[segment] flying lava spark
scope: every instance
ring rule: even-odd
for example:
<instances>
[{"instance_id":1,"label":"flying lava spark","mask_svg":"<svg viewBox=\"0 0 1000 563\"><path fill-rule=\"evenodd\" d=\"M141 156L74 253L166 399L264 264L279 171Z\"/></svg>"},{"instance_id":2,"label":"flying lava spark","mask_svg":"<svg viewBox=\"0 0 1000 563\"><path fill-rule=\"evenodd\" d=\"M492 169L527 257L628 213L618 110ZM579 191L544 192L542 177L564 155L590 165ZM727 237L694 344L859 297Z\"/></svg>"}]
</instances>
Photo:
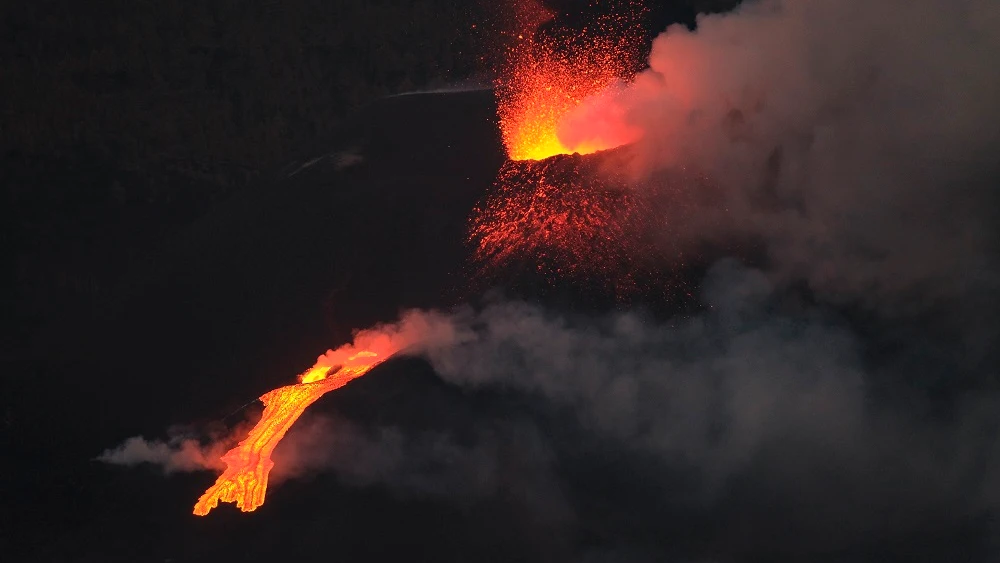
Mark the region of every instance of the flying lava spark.
<instances>
[{"instance_id":1,"label":"flying lava spark","mask_svg":"<svg viewBox=\"0 0 1000 563\"><path fill-rule=\"evenodd\" d=\"M571 33L543 32L544 27L556 14L540 5L534 0L518 0L515 4L515 30L511 35L495 86L498 103L498 116L502 137L509 156L512 160L540 160L559 154L587 154L617 146L605 140L568 143L559 136L560 121L587 98L597 95L621 81L626 81L634 77L641 59L642 27L638 23L645 11L640 2L628 1L616 13L606 14L582 29L574 29ZM624 132L617 145L634 139L634 132Z\"/></svg>"},{"instance_id":2,"label":"flying lava spark","mask_svg":"<svg viewBox=\"0 0 1000 563\"><path fill-rule=\"evenodd\" d=\"M592 157L580 156L610 150L638 139L639 133L626 128L609 133L607 123L593 123L593 134L577 124L573 140L561 134L561 124L585 101L593 103L616 86L635 77L641 59L644 7L636 0L624 0L584 28L551 25L556 15L532 0L517 1L514 25L495 86L501 134L509 159L502 167L492 190L470 216L468 240L481 277L511 269L512 265L533 260L535 269L550 283L560 278L586 280L623 297L636 291L654 249L646 235L656 218L647 196L630 188L624 175L606 170Z\"/></svg>"},{"instance_id":3,"label":"flying lava spark","mask_svg":"<svg viewBox=\"0 0 1000 563\"><path fill-rule=\"evenodd\" d=\"M205 516L221 502L233 503L244 512L253 511L264 503L269 474L274 465L270 455L288 430L308 407L326 393L342 387L352 380L360 377L395 353L393 346L381 346L379 352L367 349L357 350L347 346L320 356L314 366L299 376L300 382L275 389L259 397L265 406L262 416L245 439L221 457L227 468L194 505L194 514ZM383 345L390 340L382 339Z\"/></svg>"},{"instance_id":4,"label":"flying lava spark","mask_svg":"<svg viewBox=\"0 0 1000 563\"><path fill-rule=\"evenodd\" d=\"M533 262L533 268L546 282L553 284L562 278L578 280L585 279L621 297L637 292L649 264L644 258L654 253L654 246L645 234L652 230L650 208L644 201L646 195L630 189L624 179L602 174L595 168L603 161L585 160L578 155L559 155L542 161L509 161L501 168L495 188L483 202L475 208L470 219L470 240L474 242L472 260L486 266L480 274L489 277L492 271L503 271L527 259Z\"/></svg>"}]
</instances>

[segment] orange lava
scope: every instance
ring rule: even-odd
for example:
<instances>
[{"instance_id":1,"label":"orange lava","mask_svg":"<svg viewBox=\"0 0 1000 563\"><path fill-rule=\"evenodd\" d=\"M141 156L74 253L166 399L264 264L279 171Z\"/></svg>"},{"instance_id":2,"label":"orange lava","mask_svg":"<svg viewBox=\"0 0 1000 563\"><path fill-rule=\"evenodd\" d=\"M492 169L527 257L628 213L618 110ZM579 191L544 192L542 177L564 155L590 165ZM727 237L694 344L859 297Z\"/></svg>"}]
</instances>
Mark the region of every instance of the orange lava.
<instances>
[{"instance_id":1,"label":"orange lava","mask_svg":"<svg viewBox=\"0 0 1000 563\"><path fill-rule=\"evenodd\" d=\"M504 164L491 191L470 217L468 242L473 246L472 262L479 267L478 278L491 278L529 265L551 285L564 278L602 286L619 297L635 293L651 275L647 257L656 253L647 235L656 216L645 195L632 190L623 176L601 166L601 157L579 157L636 141L639 134L615 116L615 86L633 79L640 66L643 37L642 21L647 13L640 0L613 0L603 5L609 9L585 26L564 24L535 0L515 0L514 28L496 84L500 131L510 160Z\"/></svg>"},{"instance_id":2,"label":"orange lava","mask_svg":"<svg viewBox=\"0 0 1000 563\"><path fill-rule=\"evenodd\" d=\"M517 31L512 34L505 61L496 83L500 129L508 155L512 160L540 160L559 154L586 154L619 146L628 133L609 143L607 135L596 136L591 140L584 138L569 144L559 137L560 121L586 99L600 94L618 82L634 77L639 59L641 30L634 22L642 9L638 2L627 3L633 11L617 16L605 16L571 37L540 34L537 29L555 15L532 0L522 0L515 3Z\"/></svg>"},{"instance_id":3,"label":"orange lava","mask_svg":"<svg viewBox=\"0 0 1000 563\"><path fill-rule=\"evenodd\" d=\"M395 350L380 353L369 350L349 350L352 354L346 356L343 348L320 357L315 365L300 376L300 383L277 388L259 397L265 406L262 417L243 441L222 456L227 468L200 498L194 507L194 514L205 516L221 502L235 503L239 509L245 512L253 511L264 503L269 473L274 465L271 456L273 450L305 409L326 393L342 387L352 380L358 378L389 357Z\"/></svg>"}]
</instances>

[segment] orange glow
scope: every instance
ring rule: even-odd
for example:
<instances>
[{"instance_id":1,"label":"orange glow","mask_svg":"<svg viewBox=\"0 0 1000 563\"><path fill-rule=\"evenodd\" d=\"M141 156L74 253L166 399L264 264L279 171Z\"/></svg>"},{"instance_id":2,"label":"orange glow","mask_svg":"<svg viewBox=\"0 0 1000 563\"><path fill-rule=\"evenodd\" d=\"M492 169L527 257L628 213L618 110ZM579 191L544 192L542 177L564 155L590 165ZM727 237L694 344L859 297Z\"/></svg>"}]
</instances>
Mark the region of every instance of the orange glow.
<instances>
[{"instance_id":1,"label":"orange glow","mask_svg":"<svg viewBox=\"0 0 1000 563\"><path fill-rule=\"evenodd\" d=\"M470 219L469 241L473 247L473 262L481 266L480 275L488 278L494 273L501 273L526 260L533 262L533 268L550 283L566 278L601 286L620 297L636 293L648 269L643 257L654 252L645 235L656 213L622 178L600 173L596 162L570 155L538 161L509 161L502 168L493 190L483 203L475 208Z\"/></svg>"},{"instance_id":2,"label":"orange glow","mask_svg":"<svg viewBox=\"0 0 1000 563\"><path fill-rule=\"evenodd\" d=\"M635 131L631 130L612 135L606 133L590 135L576 131L571 141L560 137L559 133L561 120L586 99L596 97L620 81L629 79L634 75L639 57L641 30L633 22L636 18L634 12L616 17L606 16L572 37L565 38L539 33L538 28L555 15L532 0L522 0L515 4L518 30L512 37L512 43L507 50L507 58L496 84L500 128L508 156L513 160L540 160L559 154L586 154L615 147L635 139ZM641 13L643 8L636 3L628 3L632 10Z\"/></svg>"},{"instance_id":3,"label":"orange glow","mask_svg":"<svg viewBox=\"0 0 1000 563\"><path fill-rule=\"evenodd\" d=\"M393 354L397 349L393 347L380 353L370 350L354 350L352 346L346 346L320 357L314 366L300 375L300 383L277 388L259 397L265 406L262 417L242 442L221 457L227 468L200 498L194 507L194 514L205 516L221 502L235 503L238 508L245 512L253 511L264 503L269 473L275 463L270 458L273 450L306 408L328 392L332 391L363 375ZM391 341L387 338L375 341L376 344L387 344Z\"/></svg>"},{"instance_id":4,"label":"orange glow","mask_svg":"<svg viewBox=\"0 0 1000 563\"><path fill-rule=\"evenodd\" d=\"M611 9L582 27L562 24L535 0L515 0L515 26L496 85L500 131L510 160L502 166L492 190L470 217L468 241L473 247L472 261L479 267L479 277L490 278L512 267L529 263L550 285L563 278L602 286L621 298L636 293L654 274L645 257L656 253L647 235L657 215L642 194L631 189L623 176L599 165L608 160L578 157L637 141L642 132L627 125L623 109L616 102L616 88L635 77L641 58L643 35L641 22L647 13L640 0L619 0L603 6Z\"/></svg>"}]
</instances>

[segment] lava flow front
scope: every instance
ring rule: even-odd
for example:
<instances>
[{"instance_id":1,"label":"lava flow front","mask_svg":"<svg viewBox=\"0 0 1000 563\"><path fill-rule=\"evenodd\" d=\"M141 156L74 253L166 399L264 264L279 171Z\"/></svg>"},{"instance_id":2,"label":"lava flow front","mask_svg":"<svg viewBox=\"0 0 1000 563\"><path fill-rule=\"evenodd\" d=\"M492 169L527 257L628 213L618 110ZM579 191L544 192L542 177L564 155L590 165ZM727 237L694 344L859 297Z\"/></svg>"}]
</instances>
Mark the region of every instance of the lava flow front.
<instances>
[{"instance_id":1,"label":"lava flow front","mask_svg":"<svg viewBox=\"0 0 1000 563\"><path fill-rule=\"evenodd\" d=\"M300 383L277 388L259 398L266 405L260 420L246 438L222 457L227 467L214 484L200 498L194 508L194 515L206 515L222 501L235 503L244 512L252 511L262 505L265 499L269 473L274 464L271 455L275 447L306 408L326 393L344 386L350 381L363 375L393 354L395 349L378 352L370 350L355 350L345 347L321 356L313 367L300 376Z\"/></svg>"}]
</instances>

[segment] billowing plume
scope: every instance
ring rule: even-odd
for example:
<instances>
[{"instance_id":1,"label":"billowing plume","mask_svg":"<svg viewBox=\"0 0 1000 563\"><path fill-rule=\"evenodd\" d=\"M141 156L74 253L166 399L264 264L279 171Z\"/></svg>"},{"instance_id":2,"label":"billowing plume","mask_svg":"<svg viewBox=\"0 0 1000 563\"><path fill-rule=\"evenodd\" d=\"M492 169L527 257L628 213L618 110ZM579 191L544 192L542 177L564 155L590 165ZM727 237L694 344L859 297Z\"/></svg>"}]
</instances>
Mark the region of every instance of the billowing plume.
<instances>
[{"instance_id":1,"label":"billowing plume","mask_svg":"<svg viewBox=\"0 0 1000 563\"><path fill-rule=\"evenodd\" d=\"M631 170L637 178L655 181L658 171L683 167L699 169L718 184L725 198L674 221L663 232L668 240L731 240L735 234L763 238L773 272L805 281L829 298L865 300L886 311L997 285L982 256L995 249L996 191L993 178L1000 167L996 149L1000 140L1000 73L994 59L1000 48L1000 5L991 0L892 0L874 3L861 0L750 0L731 13L700 16L696 32L675 24L654 40L648 69L629 84L620 84L591 98L560 122L560 139L568 146L596 143L611 146L639 135Z\"/></svg>"},{"instance_id":2,"label":"billowing plume","mask_svg":"<svg viewBox=\"0 0 1000 563\"><path fill-rule=\"evenodd\" d=\"M647 501L658 507L681 507L687 518L703 518L708 531L722 542L741 542L749 532L782 538L782 549L820 550L844 546L875 532L911 533L925 522L958 522L1000 508L1000 436L996 432L1000 399L990 391L956 398L942 417L939 406L899 379L906 373L889 373L866 357L864 340L840 316L780 292L766 273L723 260L711 269L704 285L705 314L662 322L632 311L600 316L565 315L526 302L499 300L478 309L463 307L448 314L408 311L402 324L421 327L433 338L413 340L409 352L425 356L444 381L477 392L500 391L538 399L548 413L570 412L581 430L597 442L572 446L615 458L620 471L643 471ZM331 469L351 484L383 484L399 494L474 499L493 493L502 474L496 440L483 433L470 445L459 446L448 434L429 434L392 428L363 429L339 422L292 434L277 460L291 475ZM522 497L549 499L531 510L566 511L567 502L560 495L544 497L561 482L549 464L537 465ZM759 502L760 491L768 491L768 502ZM629 481L627 472L614 478Z\"/></svg>"}]
</instances>

